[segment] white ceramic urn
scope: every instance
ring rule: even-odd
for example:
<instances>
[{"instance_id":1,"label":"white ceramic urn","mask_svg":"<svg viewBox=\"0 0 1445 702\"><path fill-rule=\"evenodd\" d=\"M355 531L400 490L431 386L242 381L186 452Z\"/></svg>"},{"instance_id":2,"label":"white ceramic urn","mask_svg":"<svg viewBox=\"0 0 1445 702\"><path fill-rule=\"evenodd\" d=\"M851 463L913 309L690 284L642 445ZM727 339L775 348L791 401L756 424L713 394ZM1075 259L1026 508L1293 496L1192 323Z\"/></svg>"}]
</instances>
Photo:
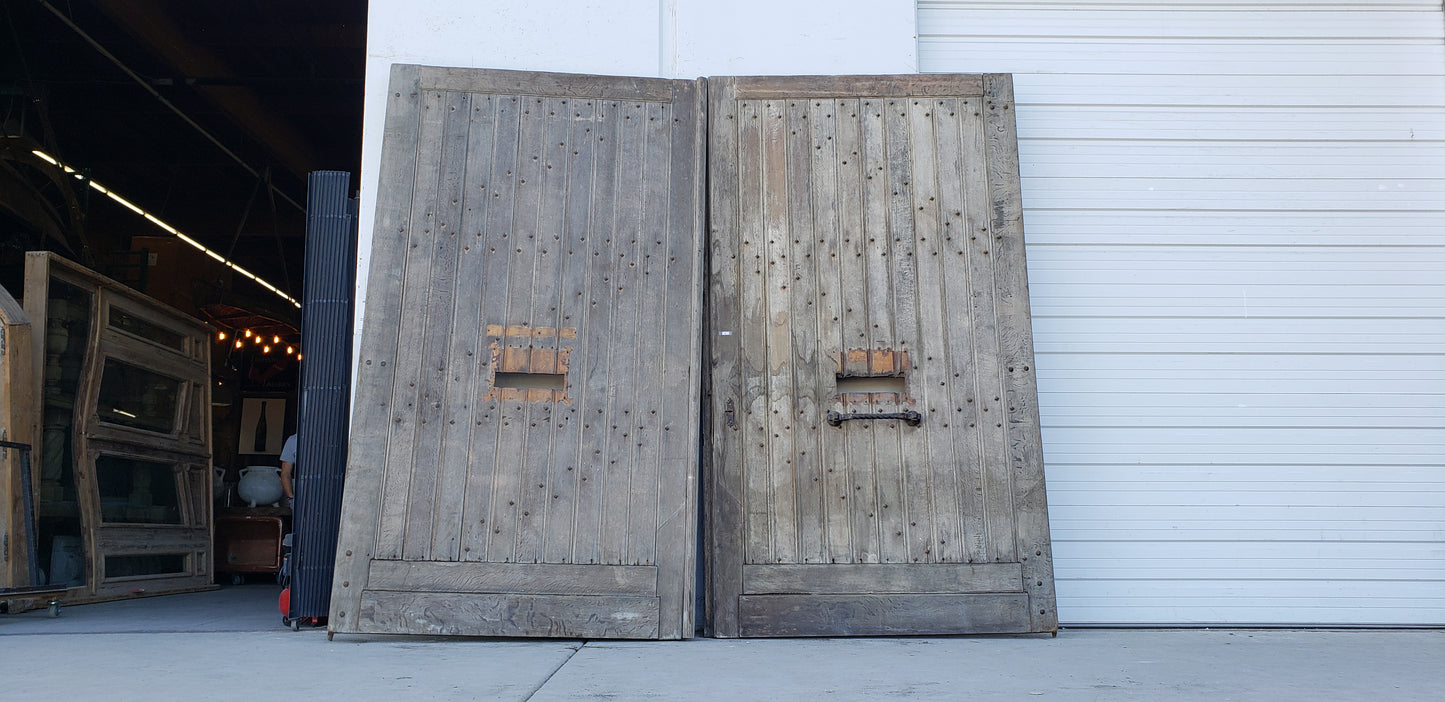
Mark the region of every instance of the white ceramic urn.
<instances>
[{"instance_id":1,"label":"white ceramic urn","mask_svg":"<svg viewBox=\"0 0 1445 702\"><path fill-rule=\"evenodd\" d=\"M260 504L278 505L284 494L280 478L280 468L275 466L249 466L239 470L240 479L237 485L237 491L241 499L253 507Z\"/></svg>"}]
</instances>

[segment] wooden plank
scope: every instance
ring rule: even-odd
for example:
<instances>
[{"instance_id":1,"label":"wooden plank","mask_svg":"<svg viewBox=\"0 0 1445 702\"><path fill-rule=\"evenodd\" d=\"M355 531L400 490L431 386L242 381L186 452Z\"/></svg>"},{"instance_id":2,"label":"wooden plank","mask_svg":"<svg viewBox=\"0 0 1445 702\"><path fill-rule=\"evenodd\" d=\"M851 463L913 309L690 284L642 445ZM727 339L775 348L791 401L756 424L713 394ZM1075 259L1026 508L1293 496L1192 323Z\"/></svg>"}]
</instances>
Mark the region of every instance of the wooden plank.
<instances>
[{"instance_id":1,"label":"wooden plank","mask_svg":"<svg viewBox=\"0 0 1445 702\"><path fill-rule=\"evenodd\" d=\"M764 154L761 104L737 101L738 135L737 167L738 179L738 220L742 274L738 292L740 307L739 315L740 373L743 383L739 404L739 421L745 428L743 453L740 457L744 481L744 546L743 563L775 563L771 503L770 449L772 436L770 417L767 305L765 293L770 265L764 206Z\"/></svg>"},{"instance_id":2,"label":"wooden plank","mask_svg":"<svg viewBox=\"0 0 1445 702\"><path fill-rule=\"evenodd\" d=\"M367 591L359 604L360 632L463 636L640 639L657 638L658 600L654 597L475 594Z\"/></svg>"},{"instance_id":3,"label":"wooden plank","mask_svg":"<svg viewBox=\"0 0 1445 702\"><path fill-rule=\"evenodd\" d=\"M1033 631L1055 631L1058 623L1047 510L1030 313L1022 213L1012 80L1009 75L985 75L986 101L992 103L984 117L985 132L988 136L986 161L991 194L996 274L999 287L998 319L1007 412L1007 441L1012 474L1018 548L1030 597L1029 610Z\"/></svg>"},{"instance_id":4,"label":"wooden plank","mask_svg":"<svg viewBox=\"0 0 1445 702\"><path fill-rule=\"evenodd\" d=\"M996 268L993 261L995 237L992 220L994 207L991 178L985 170L984 177L966 181L971 235L967 251L970 288L973 311L972 324L976 369L975 404L979 409L974 421L981 443L981 454L986 560L1011 561L1017 558L1012 487L1012 468L1008 460L1007 433L1002 424L1006 417L998 324ZM987 113L1002 106L985 98L981 109L985 142L978 153L987 153L987 143L991 138Z\"/></svg>"},{"instance_id":5,"label":"wooden plank","mask_svg":"<svg viewBox=\"0 0 1445 702\"><path fill-rule=\"evenodd\" d=\"M203 551L209 551L211 547L209 522L201 526L172 525L154 526L101 526L94 531L98 549L106 555L138 555ZM209 564L205 564L205 570L209 570Z\"/></svg>"},{"instance_id":6,"label":"wooden plank","mask_svg":"<svg viewBox=\"0 0 1445 702\"><path fill-rule=\"evenodd\" d=\"M420 592L609 595L641 595L652 596L657 594L657 568L653 566L615 566L558 564L393 561L375 560L371 562L368 585L369 589Z\"/></svg>"},{"instance_id":7,"label":"wooden plank","mask_svg":"<svg viewBox=\"0 0 1445 702\"><path fill-rule=\"evenodd\" d=\"M565 256L562 241L567 190L566 145L572 119L567 98L528 98L529 108L541 125L538 143L525 145L521 152L523 178L529 186L536 179L536 208L535 223L526 242L535 254L526 293L515 287L512 292L513 299L530 297L519 318L526 321L535 336L527 342L530 354L529 373L555 373L555 340L540 336L546 329L560 326L557 311L561 294L561 271ZM521 460L520 501L522 512L518 518L517 561L522 562L542 562L546 528L546 517L554 494L549 484L555 441L557 414L566 408L554 401L551 389L537 388L525 392L528 418L525 427L525 453ZM523 230L518 229L516 246L527 247L520 240ZM553 348L553 354L538 353L541 348Z\"/></svg>"},{"instance_id":8,"label":"wooden plank","mask_svg":"<svg viewBox=\"0 0 1445 702\"><path fill-rule=\"evenodd\" d=\"M530 370L530 329L535 303L536 268L541 246L537 238L543 205L544 168L541 159L547 124L542 98L525 93L516 96L519 125L513 188L510 227L502 236L509 263L503 318L507 326L521 325L516 336L510 328L504 342L510 354L500 370ZM530 472L535 444L529 440L531 430L543 411L527 400L525 390L503 391L499 409L500 426L496 453L497 461L493 479L493 532L488 548L488 561L535 561L530 552L522 553L522 543L530 525L533 511L540 507L535 499L537 482Z\"/></svg>"},{"instance_id":9,"label":"wooden plank","mask_svg":"<svg viewBox=\"0 0 1445 702\"><path fill-rule=\"evenodd\" d=\"M596 139L593 133L597 108L593 99L572 99L566 105L570 115L568 130L556 162L565 165L567 180L565 201L562 206L563 228L556 243L562 257L557 318L561 329L576 329L587 312L588 303L585 293L590 255L587 241L592 217ZM547 481L552 495L547 510L542 561L549 563L572 563L578 528L579 464L582 440L582 422L577 402L574 398L565 408L559 407L554 437L553 458ZM578 393L581 373L573 370L569 353L567 361L559 360L558 371L567 375L568 391ZM571 349L570 345L559 342L559 349Z\"/></svg>"},{"instance_id":10,"label":"wooden plank","mask_svg":"<svg viewBox=\"0 0 1445 702\"><path fill-rule=\"evenodd\" d=\"M744 594L889 594L1021 592L1024 586L1020 564L909 564L760 565L744 567Z\"/></svg>"},{"instance_id":11,"label":"wooden plank","mask_svg":"<svg viewBox=\"0 0 1445 702\"><path fill-rule=\"evenodd\" d=\"M740 635L752 637L821 636L947 635L977 633L1023 633L1031 630L1026 612L1027 596L1022 594L934 594L873 596L851 595L746 595L739 599Z\"/></svg>"},{"instance_id":12,"label":"wooden plank","mask_svg":"<svg viewBox=\"0 0 1445 702\"><path fill-rule=\"evenodd\" d=\"M831 125L836 137L833 154L823 153L838 169L838 218L837 247L839 263L838 296L834 308L839 317L839 345L832 351L842 358L841 369L866 374L868 365L869 327L866 292L867 277L864 256L868 222L865 201L878 172L863 144L863 123L870 118L868 100L851 99L815 105L815 119L821 125ZM852 502L846 512L850 525L851 542L850 557L844 562L875 563L881 560L881 504L878 500L878 472L874 460L874 433L845 425L824 430L827 441L840 446L840 457L846 461L852 491L845 502ZM841 402L835 405L839 411L858 411ZM841 156L848 156L851 168L843 169ZM830 107L836 110L847 108L846 120L841 112L828 112ZM861 358L854 362L854 351L862 349Z\"/></svg>"},{"instance_id":13,"label":"wooden plank","mask_svg":"<svg viewBox=\"0 0 1445 702\"><path fill-rule=\"evenodd\" d=\"M782 107L786 161L788 266L782 270L790 310L788 316L793 329L790 362L793 372L793 408L785 426L793 434L791 465L795 489L798 550L795 559L800 562L819 563L827 562L825 537L826 505L824 501L824 478L837 469L822 465L821 431L827 410L823 405L831 392L831 379L825 376L833 370L833 359L821 354L818 322L820 291L816 275L815 204L812 199L814 146L808 117L811 100L789 99Z\"/></svg>"},{"instance_id":14,"label":"wooden plank","mask_svg":"<svg viewBox=\"0 0 1445 702\"><path fill-rule=\"evenodd\" d=\"M594 205L588 232L577 240L587 257L585 298L588 302L582 318L576 356L572 360L579 394L576 403L581 415L581 453L577 491L576 542L573 548L573 563L601 563L604 502L608 462L608 399L610 395L609 354L614 339L611 273L618 198L626 196L619 189L621 126L624 121L610 100L597 100L594 105L595 123L590 134L595 152L595 175L591 199Z\"/></svg>"},{"instance_id":15,"label":"wooden plank","mask_svg":"<svg viewBox=\"0 0 1445 702\"><path fill-rule=\"evenodd\" d=\"M700 80L676 83L667 135L672 166L667 200L668 214L662 248L654 256L665 279L660 374L667 389L660 393L657 410L659 470L655 557L660 601L659 636L663 638L690 638L695 630L698 512L698 463L701 402L702 264L706 137L705 84Z\"/></svg>"},{"instance_id":16,"label":"wooden plank","mask_svg":"<svg viewBox=\"0 0 1445 702\"><path fill-rule=\"evenodd\" d=\"M798 493L793 461L795 455L793 434L795 383L792 345L794 339L789 288L793 276L791 272L788 194L788 155L786 149L785 100L753 101L761 129L762 235L765 239L764 297L766 363L768 452L766 456L771 561L792 563L798 560Z\"/></svg>"},{"instance_id":17,"label":"wooden plank","mask_svg":"<svg viewBox=\"0 0 1445 702\"><path fill-rule=\"evenodd\" d=\"M966 452L967 421L963 417L971 379L970 329L958 325L955 315L968 313L965 304L953 299L954 287L966 288L966 284L951 283L950 274L961 256L961 244L954 238L966 235L962 211L965 206L963 191L965 153L960 132L966 102L956 98L940 98L933 101L933 140L936 157L936 217L941 226L925 241L919 241L919 285L928 301L921 299L921 326L935 331L922 335L924 359L933 354L944 387L936 400L930 399L928 418L936 433L929 438L929 461L934 486L935 530L938 562L967 562L964 521L977 516L981 523L981 511L971 515L964 507L962 491L975 483L970 476L977 466L974 455Z\"/></svg>"},{"instance_id":18,"label":"wooden plank","mask_svg":"<svg viewBox=\"0 0 1445 702\"><path fill-rule=\"evenodd\" d=\"M587 99L602 95L619 100L667 101L672 98L673 81L663 79L620 76L604 76L522 71L491 70L422 66L412 66L408 69L415 71L423 87L454 91L512 94L524 94L542 97L573 98Z\"/></svg>"},{"instance_id":19,"label":"wooden plank","mask_svg":"<svg viewBox=\"0 0 1445 702\"><path fill-rule=\"evenodd\" d=\"M639 349L636 344L643 326L654 323L641 317L642 297L637 263L642 257L638 236L642 229L646 204L643 198L648 127L646 103L634 101L613 101L611 108L619 122L618 194L611 237L614 256L598 271L609 287L613 312L611 337L614 341L608 345L607 388L607 411L599 418L607 429L607 446L602 455L605 459L600 563L636 564L631 548L631 510L638 508L633 492L636 466L630 421L638 410Z\"/></svg>"},{"instance_id":20,"label":"wooden plank","mask_svg":"<svg viewBox=\"0 0 1445 702\"><path fill-rule=\"evenodd\" d=\"M427 301L434 245L432 240L445 112L442 92L429 91L419 94L416 151L408 159L415 169L412 197L406 209L406 240L402 245L402 258L395 267L377 272L384 277L401 277L401 285L394 296L367 298L378 307L375 312L377 325L390 325L395 335L394 378L391 389L389 435L384 447L385 467L377 541L377 555L392 558L401 556L408 527L407 511L411 501L411 489L417 431L421 353L425 331L425 315L402 312L424 309Z\"/></svg>"},{"instance_id":21,"label":"wooden plank","mask_svg":"<svg viewBox=\"0 0 1445 702\"><path fill-rule=\"evenodd\" d=\"M890 218L897 340L892 371L906 370L908 392L916 400L925 420L919 428L896 422L901 446L906 559L917 564L937 561L936 542L933 532L935 510L929 445L933 434L944 435L933 421L939 392L945 388L932 347L941 330L934 326L922 327L920 317L931 320L927 313L936 309L937 299L934 289L919 289L917 249L938 231L936 155L933 149L932 112L928 99L898 99L898 111L889 113L888 138L890 172L903 173L903 180L893 188L899 194L891 201ZM910 357L916 361L911 368L904 369Z\"/></svg>"},{"instance_id":22,"label":"wooden plank","mask_svg":"<svg viewBox=\"0 0 1445 702\"><path fill-rule=\"evenodd\" d=\"M846 458L847 448L824 422L828 410L842 410L833 393L837 370L837 357L847 349L842 328L842 282L840 260L841 229L839 196L840 176L845 173L854 185L861 179L861 163L852 149L839 153L838 124L844 120L856 121L857 100L804 100L808 149L813 228L810 241L812 286L816 303L811 325L816 335L811 382L816 391L816 403L808 430L814 440L815 461L819 462L822 539L821 563L847 563L854 560L852 513L859 503L852 478L853 470Z\"/></svg>"},{"instance_id":23,"label":"wooden plank","mask_svg":"<svg viewBox=\"0 0 1445 702\"><path fill-rule=\"evenodd\" d=\"M474 424L480 416L478 404L488 385L480 365L482 357L489 356L486 337L476 333L452 333L449 337L446 361L443 421L431 553L432 558L455 561L471 550L466 511L467 485L473 464L472 443ZM491 193L487 191L495 129L494 96L482 94L469 95L468 129L462 165L461 191L453 195L460 207L452 330L480 330L486 321L483 316L483 269L485 264L486 228Z\"/></svg>"},{"instance_id":24,"label":"wooden plank","mask_svg":"<svg viewBox=\"0 0 1445 702\"><path fill-rule=\"evenodd\" d=\"M708 82L707 138L708 144L707 200L709 263L706 341L709 369L706 380L711 397L711 425L706 444L710 446L705 475L706 511L707 634L724 637L737 637L736 613L744 555L746 520L743 459L751 422L746 413L740 359L742 333L739 281L754 269L740 245L739 144L739 112L730 79L715 79Z\"/></svg>"},{"instance_id":25,"label":"wooden plank","mask_svg":"<svg viewBox=\"0 0 1445 702\"><path fill-rule=\"evenodd\" d=\"M506 345L507 295L512 265L509 243L513 224L518 145L521 131L521 111L519 99L514 95L490 95L485 97L491 106L492 145L490 151L478 150L469 161L468 167L486 180L476 192L487 201L484 226L479 244L481 252L479 319L487 325L487 337L482 340L477 351L479 366L473 394L477 408L472 424L463 511L464 534L461 556L463 560L487 560L495 557L491 542L502 533L497 523L497 472L502 469L499 451L504 402L499 395L487 392L499 367L500 353L493 354Z\"/></svg>"},{"instance_id":26,"label":"wooden plank","mask_svg":"<svg viewBox=\"0 0 1445 702\"><path fill-rule=\"evenodd\" d=\"M411 478L408 494L406 528L402 548L403 558L425 559L430 557L437 524L436 504L439 497L438 482L446 426L443 405L450 382L447 366L456 300L455 287L457 283L465 170L471 118L471 96L465 93L444 93L440 104L435 106L443 125L440 137L436 191L434 209L424 229L425 241L413 251L413 255L430 253L431 263L425 291L418 296L423 304L410 306L407 311L422 318L419 355L416 366L419 375L416 402Z\"/></svg>"},{"instance_id":27,"label":"wooden plank","mask_svg":"<svg viewBox=\"0 0 1445 702\"><path fill-rule=\"evenodd\" d=\"M952 213L960 222L947 250L948 264L943 267L943 290L952 372L958 375L951 385L957 431L953 433L954 449L960 465L958 490L962 515L963 557L967 562L983 562L988 560L984 462L979 395L979 366L976 360L978 339L973 289L975 246L979 236L987 236L989 203L986 192L987 176L983 160L978 155L984 153L982 103L981 99L965 99L959 112L960 154L945 163L961 174L959 190L948 195L960 203Z\"/></svg>"},{"instance_id":28,"label":"wooden plank","mask_svg":"<svg viewBox=\"0 0 1445 702\"><path fill-rule=\"evenodd\" d=\"M776 76L735 78L737 97L742 100L804 98L853 98L858 96L899 97L933 95L950 96L981 95L983 91L981 76L952 74L907 74L903 75L827 76Z\"/></svg>"},{"instance_id":29,"label":"wooden plank","mask_svg":"<svg viewBox=\"0 0 1445 702\"><path fill-rule=\"evenodd\" d=\"M660 502L660 485L675 478L663 471L677 464L663 462L661 453L662 429L658 411L662 399L673 386L672 379L665 376L664 334L668 315L667 260L667 240L672 234L669 219L672 213L669 205L673 184L672 128L675 110L672 105L652 104L643 108L646 121L643 184L639 192L643 200L642 225L633 235L637 243L637 259L628 263L632 286L640 292L639 320L660 320L664 323L640 323L634 341L638 348L637 372L631 381L636 385L637 399L632 412L620 418L628 430L624 435L632 461L632 499L627 526L631 564L657 564L660 512L674 507Z\"/></svg>"},{"instance_id":30,"label":"wooden plank","mask_svg":"<svg viewBox=\"0 0 1445 702\"><path fill-rule=\"evenodd\" d=\"M213 583L211 575L185 575L173 577L152 577L120 578L110 579L101 583L96 587L95 594L90 596L69 593L62 599L66 605L76 605L111 600L120 600L152 595L156 593L175 594L215 590L218 586ZM206 560L210 557L206 554L194 553L188 555L192 561Z\"/></svg>"},{"instance_id":31,"label":"wooden plank","mask_svg":"<svg viewBox=\"0 0 1445 702\"><path fill-rule=\"evenodd\" d=\"M873 178L865 180L864 195L865 230L863 253L868 344L870 350L894 348L898 338L895 330L894 307L897 301L892 263L889 258L896 224L893 210L901 198L907 198L907 151L891 148L889 133L900 107L895 98L865 98L860 141L866 170ZM907 517L904 502L904 477L899 422L869 421L844 425L846 431L866 430L874 435L873 461L876 479L880 536L880 561L885 562L907 562ZM867 412L895 412L899 410L895 402L886 402L884 394L874 394Z\"/></svg>"}]
</instances>

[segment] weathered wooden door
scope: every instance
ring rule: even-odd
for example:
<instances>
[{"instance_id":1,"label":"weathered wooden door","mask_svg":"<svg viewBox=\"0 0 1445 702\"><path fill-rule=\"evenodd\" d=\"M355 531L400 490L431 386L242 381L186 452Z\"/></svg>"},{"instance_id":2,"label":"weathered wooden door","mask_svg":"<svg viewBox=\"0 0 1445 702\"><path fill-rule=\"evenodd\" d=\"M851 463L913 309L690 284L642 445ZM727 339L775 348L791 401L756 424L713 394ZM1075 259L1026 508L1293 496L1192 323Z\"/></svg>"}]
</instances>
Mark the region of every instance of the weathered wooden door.
<instances>
[{"instance_id":1,"label":"weathered wooden door","mask_svg":"<svg viewBox=\"0 0 1445 702\"><path fill-rule=\"evenodd\" d=\"M691 636L700 370L703 101L699 82L399 66L392 73L330 627L330 631L548 637L677 638Z\"/></svg>"},{"instance_id":2,"label":"weathered wooden door","mask_svg":"<svg viewBox=\"0 0 1445 702\"><path fill-rule=\"evenodd\" d=\"M1008 76L918 76L719 78L709 80L711 265L710 618L719 636L800 636L1053 631L1056 623L1027 293L1011 80Z\"/></svg>"}]
</instances>

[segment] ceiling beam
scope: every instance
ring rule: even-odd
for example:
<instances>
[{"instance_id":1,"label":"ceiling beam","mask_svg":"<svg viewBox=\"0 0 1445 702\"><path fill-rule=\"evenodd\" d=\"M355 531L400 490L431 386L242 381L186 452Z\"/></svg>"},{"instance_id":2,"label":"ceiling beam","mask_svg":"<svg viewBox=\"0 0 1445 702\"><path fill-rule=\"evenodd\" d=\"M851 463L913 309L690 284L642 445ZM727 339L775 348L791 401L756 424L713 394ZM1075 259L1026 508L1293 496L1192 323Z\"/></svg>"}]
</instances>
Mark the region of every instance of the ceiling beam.
<instances>
[{"instance_id":1,"label":"ceiling beam","mask_svg":"<svg viewBox=\"0 0 1445 702\"><path fill-rule=\"evenodd\" d=\"M97 0L97 5L116 22L149 47L151 51L182 75L233 78L237 75L222 59L205 47L189 39L166 14L164 7L153 0ZM283 166L303 179L312 171L318 169L318 161L309 143L295 127L268 108L252 89L243 86L223 85L198 85L194 88L209 99L243 129L267 148Z\"/></svg>"}]
</instances>

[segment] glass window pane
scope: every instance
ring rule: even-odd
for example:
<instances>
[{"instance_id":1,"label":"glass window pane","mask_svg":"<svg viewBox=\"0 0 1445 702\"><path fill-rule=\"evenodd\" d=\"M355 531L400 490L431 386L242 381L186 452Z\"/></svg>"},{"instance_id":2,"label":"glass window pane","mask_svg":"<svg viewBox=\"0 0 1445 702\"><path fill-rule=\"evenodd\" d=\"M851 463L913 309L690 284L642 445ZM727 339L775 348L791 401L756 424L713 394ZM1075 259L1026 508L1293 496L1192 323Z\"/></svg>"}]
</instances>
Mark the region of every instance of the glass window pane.
<instances>
[{"instance_id":1,"label":"glass window pane","mask_svg":"<svg viewBox=\"0 0 1445 702\"><path fill-rule=\"evenodd\" d=\"M108 358L105 362L99 395L98 410L100 421L163 433L172 433L175 428L178 400L183 382L124 362Z\"/></svg>"},{"instance_id":2,"label":"glass window pane","mask_svg":"<svg viewBox=\"0 0 1445 702\"><path fill-rule=\"evenodd\" d=\"M91 293L53 277L49 280L44 329L35 329L34 334L44 334L45 343L43 401L43 448L39 457L38 512L37 518L40 567L48 584L78 586L86 582L85 539L80 519L73 447L73 414L79 379L86 364L90 327Z\"/></svg>"},{"instance_id":3,"label":"glass window pane","mask_svg":"<svg viewBox=\"0 0 1445 702\"><path fill-rule=\"evenodd\" d=\"M130 333L157 344L172 348L184 353L186 336L151 323L119 308L114 305L109 305L108 322L110 326Z\"/></svg>"},{"instance_id":4,"label":"glass window pane","mask_svg":"<svg viewBox=\"0 0 1445 702\"><path fill-rule=\"evenodd\" d=\"M116 456L100 456L96 462L96 478L99 491L102 522L114 523L182 524L178 498L177 473L171 464Z\"/></svg>"}]
</instances>

